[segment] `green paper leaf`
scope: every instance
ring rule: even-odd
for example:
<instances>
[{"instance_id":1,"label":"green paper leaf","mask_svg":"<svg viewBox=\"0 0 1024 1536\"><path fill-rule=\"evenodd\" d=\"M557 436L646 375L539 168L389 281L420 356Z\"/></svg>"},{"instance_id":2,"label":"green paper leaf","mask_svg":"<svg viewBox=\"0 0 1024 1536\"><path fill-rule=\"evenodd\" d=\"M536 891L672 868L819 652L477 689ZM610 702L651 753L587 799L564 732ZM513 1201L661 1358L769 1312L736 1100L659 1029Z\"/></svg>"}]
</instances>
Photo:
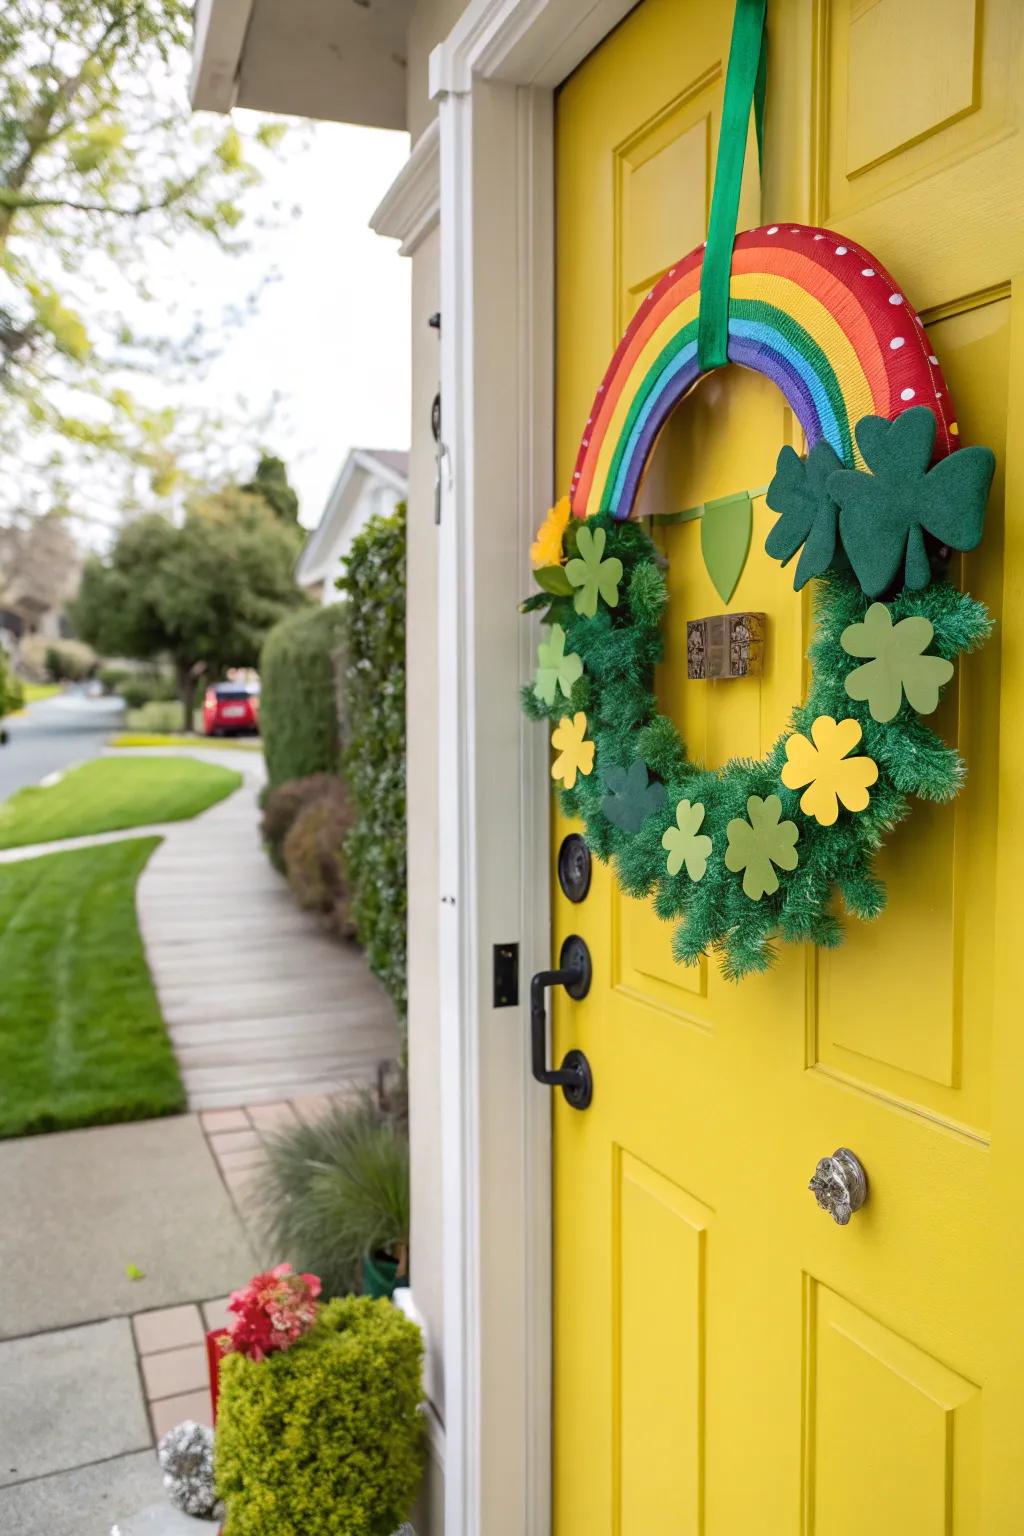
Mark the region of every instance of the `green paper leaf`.
<instances>
[{"instance_id":1,"label":"green paper leaf","mask_svg":"<svg viewBox=\"0 0 1024 1536\"><path fill-rule=\"evenodd\" d=\"M543 591L555 596L572 596L573 589L563 567L558 565L552 565L538 569L534 573L534 580Z\"/></svg>"},{"instance_id":2,"label":"green paper leaf","mask_svg":"<svg viewBox=\"0 0 1024 1536\"><path fill-rule=\"evenodd\" d=\"M605 559L606 533L604 528L591 529L584 524L576 532L577 555L564 568L567 579L575 589L574 606L577 612L586 617L595 617L599 596L610 608L618 605L618 586L623 574L623 564L617 556Z\"/></svg>"},{"instance_id":3,"label":"green paper leaf","mask_svg":"<svg viewBox=\"0 0 1024 1536\"><path fill-rule=\"evenodd\" d=\"M940 689L953 675L953 664L944 658L924 654L934 637L933 624L924 616L910 616L894 625L889 610L882 603L874 603L867 611L863 623L849 625L841 634L841 647L853 656L872 658L848 674L845 680L846 693L854 700L867 702L872 716L879 724L892 720L898 712L904 695L918 714L930 714L938 705Z\"/></svg>"},{"instance_id":4,"label":"green paper leaf","mask_svg":"<svg viewBox=\"0 0 1024 1536\"><path fill-rule=\"evenodd\" d=\"M659 782L649 782L647 766L637 758L628 770L616 766L606 769L601 775L609 793L601 801L602 811L612 824L627 832L637 832L648 817L662 808L666 798L665 786Z\"/></svg>"},{"instance_id":5,"label":"green paper leaf","mask_svg":"<svg viewBox=\"0 0 1024 1536\"><path fill-rule=\"evenodd\" d=\"M707 502L701 522L701 549L707 571L723 602L729 602L741 577L749 552L753 520L751 500L748 492L743 492Z\"/></svg>"},{"instance_id":6,"label":"green paper leaf","mask_svg":"<svg viewBox=\"0 0 1024 1536\"><path fill-rule=\"evenodd\" d=\"M799 863L795 845L799 837L798 827L791 821L780 821L782 807L780 797L773 795L763 798L752 794L747 801L747 821L741 818L731 819L727 826L728 847L725 856L726 867L734 873L744 872L743 891L752 901L777 892L779 883L774 866L791 872Z\"/></svg>"},{"instance_id":7,"label":"green paper leaf","mask_svg":"<svg viewBox=\"0 0 1024 1536\"><path fill-rule=\"evenodd\" d=\"M554 704L556 692L559 688L566 699L570 697L573 685L583 674L583 662L577 653L564 654L566 635L560 624L555 623L551 626L549 639L540 643L538 647L538 670L534 690L535 695L549 706Z\"/></svg>"},{"instance_id":8,"label":"green paper leaf","mask_svg":"<svg viewBox=\"0 0 1024 1536\"><path fill-rule=\"evenodd\" d=\"M765 541L765 552L785 566L802 545L802 550L794 576L794 589L798 591L812 578L822 575L833 564L836 554L838 507L828 489L828 478L843 465L828 442L822 441L814 445L805 462L787 445L780 451L775 474L766 494L767 506L781 515Z\"/></svg>"},{"instance_id":9,"label":"green paper leaf","mask_svg":"<svg viewBox=\"0 0 1024 1536\"><path fill-rule=\"evenodd\" d=\"M684 864L689 878L695 882L700 881L706 872L713 845L711 837L699 833L705 814L705 807L699 802L692 805L688 799L681 799L676 806L676 826L666 828L662 838L662 845L668 854L666 865L667 873L671 876L677 876Z\"/></svg>"},{"instance_id":10,"label":"green paper leaf","mask_svg":"<svg viewBox=\"0 0 1024 1536\"><path fill-rule=\"evenodd\" d=\"M146 1277L144 1273L135 1263L129 1263L125 1268L125 1274L128 1279L132 1281L140 1281Z\"/></svg>"},{"instance_id":11,"label":"green paper leaf","mask_svg":"<svg viewBox=\"0 0 1024 1536\"><path fill-rule=\"evenodd\" d=\"M857 441L871 474L842 468L830 476L827 487L840 508L840 536L861 587L868 596L878 597L897 581L901 571L906 588L920 591L932 578L925 533L946 547L966 551L976 548L982 535L986 502L995 466L994 454L983 446L959 449L929 468L937 419L927 407L913 407L889 422L879 417L864 417L856 426Z\"/></svg>"}]
</instances>

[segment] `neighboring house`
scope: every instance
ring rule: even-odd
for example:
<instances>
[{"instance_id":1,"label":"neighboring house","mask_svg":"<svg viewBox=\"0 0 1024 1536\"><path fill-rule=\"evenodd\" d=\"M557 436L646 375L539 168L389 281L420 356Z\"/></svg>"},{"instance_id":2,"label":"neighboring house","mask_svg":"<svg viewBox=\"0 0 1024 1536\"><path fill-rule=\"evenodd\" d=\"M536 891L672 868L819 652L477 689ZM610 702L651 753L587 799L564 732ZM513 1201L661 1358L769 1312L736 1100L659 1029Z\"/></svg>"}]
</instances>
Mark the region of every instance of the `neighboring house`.
<instances>
[{"instance_id":1,"label":"neighboring house","mask_svg":"<svg viewBox=\"0 0 1024 1536\"><path fill-rule=\"evenodd\" d=\"M37 635L46 640L56 641L69 636L70 627L65 616L65 608L77 590L81 578L82 556L64 518L52 515L28 521L25 525L0 528L0 630L9 649L22 639Z\"/></svg>"},{"instance_id":2,"label":"neighboring house","mask_svg":"<svg viewBox=\"0 0 1024 1536\"><path fill-rule=\"evenodd\" d=\"M993 447L1000 463L985 542L964 567L998 621L989 643L960 668L940 726L970 761L968 784L955 806L916 806L881 858L891 909L829 951L787 945L769 973L730 983L714 955L689 968L672 960L670 926L621 893L601 862L571 900L556 877L567 825L552 801L547 733L520 716L519 689L534 678L539 630L518 608L531 583L528 544L551 503L572 486L580 433L618 337L660 279L702 263L734 8L717 0L198 0L193 95L197 108L302 114L409 130L411 156L371 220L412 262L408 579L409 1068L413 1180L412 1299L427 1328L432 1480L417 1536L723 1536L1024 1530L1024 1347L1013 1304L1024 1292L1020 1178L1024 1163L1024 951L1016 932L1024 832L1017 736L1024 713L1024 605L1019 601L1024 389L1024 146L1018 1L770 0L763 186L749 153L738 224L797 247L816 234L868 284L889 268L919 311L960 403L963 440ZM711 766L767 753L800 698L813 610L762 550L771 519L761 495L784 442L801 448L801 411L756 368L718 371L667 420L615 402L618 427L642 444L650 505L683 517L659 530L672 580L661 689L696 758ZM701 557L702 505L746 491L756 500L754 540L731 607L768 616L764 676L716 683L686 679L686 621L723 612ZM569 934L587 940L594 976L584 1002L554 991L549 1065L579 1046L594 1070L594 1103L582 1114L530 1076L530 976L552 966ZM806 1186L818 1160L849 1145L868 1169L869 1206L841 1228L818 1210ZM829 329L809 299L801 322L786 310L789 380L854 334L859 300ZM631 362L685 380L682 334L668 363L653 333ZM774 335L754 302L736 321L767 357ZM494 981L499 951L518 964L518 1005ZM853 376L844 365L828 385L798 386L837 401ZM910 328L874 344L878 369L906 342ZM882 319L915 321L893 285ZM435 450L430 409L440 386L443 446ZM797 302L791 280L778 279L772 303ZM323 196L345 196L344 163Z\"/></svg>"},{"instance_id":3,"label":"neighboring house","mask_svg":"<svg viewBox=\"0 0 1024 1536\"><path fill-rule=\"evenodd\" d=\"M389 515L408 494L408 452L388 449L352 448L346 458L315 529L310 532L296 565L296 577L299 583L324 605L338 601L340 596L335 583L354 540L374 515Z\"/></svg>"}]
</instances>

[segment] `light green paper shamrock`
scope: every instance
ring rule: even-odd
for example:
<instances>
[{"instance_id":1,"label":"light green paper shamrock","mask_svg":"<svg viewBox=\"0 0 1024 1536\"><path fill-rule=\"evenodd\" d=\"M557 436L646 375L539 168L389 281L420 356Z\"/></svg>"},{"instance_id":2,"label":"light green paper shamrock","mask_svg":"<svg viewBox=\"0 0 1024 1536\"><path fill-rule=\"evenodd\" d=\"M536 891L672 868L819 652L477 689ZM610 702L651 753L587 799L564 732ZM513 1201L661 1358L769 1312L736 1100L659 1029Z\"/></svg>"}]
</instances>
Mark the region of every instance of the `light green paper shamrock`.
<instances>
[{"instance_id":1,"label":"light green paper shamrock","mask_svg":"<svg viewBox=\"0 0 1024 1536\"><path fill-rule=\"evenodd\" d=\"M776 892L779 884L774 866L789 871L797 868L798 856L795 846L799 836L798 827L790 820L780 822L782 807L780 798L774 794L764 798L752 794L747 801L747 820L735 817L727 826L728 847L725 856L726 867L735 874L744 870L743 891L752 900L760 900L763 895Z\"/></svg>"},{"instance_id":2,"label":"light green paper shamrock","mask_svg":"<svg viewBox=\"0 0 1024 1536\"><path fill-rule=\"evenodd\" d=\"M670 876L676 876L684 864L689 877L694 883L702 879L706 871L709 857L712 850L712 838L698 833L705 816L705 807L700 802L692 804L687 798L678 802L676 809L676 826L667 828L662 836L662 845L668 853L667 871Z\"/></svg>"},{"instance_id":3,"label":"light green paper shamrock","mask_svg":"<svg viewBox=\"0 0 1024 1536\"><path fill-rule=\"evenodd\" d=\"M573 588L577 589L574 596L574 607L577 612L587 617L595 617L599 595L610 608L618 605L618 586L623 574L623 563L616 557L603 558L606 541L606 530L602 528L592 530L585 526L580 528L576 537L577 555L564 566L565 574Z\"/></svg>"},{"instance_id":4,"label":"light green paper shamrock","mask_svg":"<svg viewBox=\"0 0 1024 1536\"><path fill-rule=\"evenodd\" d=\"M891 721L898 712L904 694L913 709L920 714L931 714L938 705L940 688L953 676L953 663L943 658L924 654L934 635L933 624L924 616L907 617L894 625L888 608L883 603L874 603L868 609L863 622L848 626L841 634L841 646L852 656L873 658L847 674L844 689L853 700L867 701L873 719L881 723Z\"/></svg>"},{"instance_id":5,"label":"light green paper shamrock","mask_svg":"<svg viewBox=\"0 0 1024 1536\"><path fill-rule=\"evenodd\" d=\"M566 699L570 697L573 685L583 674L582 658L576 653L565 654L565 631L556 623L551 626L549 640L538 645L538 670L534 690L535 695L549 706L554 704L556 692L559 688Z\"/></svg>"}]
</instances>

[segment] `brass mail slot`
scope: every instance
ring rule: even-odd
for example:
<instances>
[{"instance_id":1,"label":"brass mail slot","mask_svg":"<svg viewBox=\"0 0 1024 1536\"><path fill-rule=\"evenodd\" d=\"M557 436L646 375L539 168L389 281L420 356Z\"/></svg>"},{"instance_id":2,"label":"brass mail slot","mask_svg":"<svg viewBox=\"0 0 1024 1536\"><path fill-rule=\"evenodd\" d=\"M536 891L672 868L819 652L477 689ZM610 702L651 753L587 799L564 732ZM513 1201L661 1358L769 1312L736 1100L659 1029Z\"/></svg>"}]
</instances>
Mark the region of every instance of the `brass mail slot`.
<instances>
[{"instance_id":1,"label":"brass mail slot","mask_svg":"<svg viewBox=\"0 0 1024 1536\"><path fill-rule=\"evenodd\" d=\"M687 622L687 677L692 680L720 680L762 675L767 620L765 614L745 612L712 616Z\"/></svg>"}]
</instances>

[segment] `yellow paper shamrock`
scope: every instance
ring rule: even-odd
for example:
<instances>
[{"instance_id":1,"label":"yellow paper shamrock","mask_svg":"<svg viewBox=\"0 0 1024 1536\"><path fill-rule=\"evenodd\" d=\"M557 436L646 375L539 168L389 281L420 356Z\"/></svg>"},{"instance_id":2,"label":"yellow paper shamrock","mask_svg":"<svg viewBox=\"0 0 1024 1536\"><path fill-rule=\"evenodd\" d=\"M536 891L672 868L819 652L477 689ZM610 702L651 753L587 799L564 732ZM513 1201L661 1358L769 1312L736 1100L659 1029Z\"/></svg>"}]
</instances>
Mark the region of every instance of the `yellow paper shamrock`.
<instances>
[{"instance_id":1,"label":"yellow paper shamrock","mask_svg":"<svg viewBox=\"0 0 1024 1536\"><path fill-rule=\"evenodd\" d=\"M787 762L781 772L782 783L792 789L808 786L800 801L800 809L824 827L837 821L839 801L850 811L863 811L869 804L868 787L876 782L879 773L876 763L867 756L848 757L863 735L860 724L850 717L841 721L822 715L810 726L813 743L801 734L795 734L786 741Z\"/></svg>"},{"instance_id":2,"label":"yellow paper shamrock","mask_svg":"<svg viewBox=\"0 0 1024 1536\"><path fill-rule=\"evenodd\" d=\"M552 745L559 754L552 765L551 774L554 779L563 781L565 788L571 790L575 785L578 772L586 777L593 771L595 743L584 739L587 728L587 717L581 710L571 720L567 715L561 718L551 737Z\"/></svg>"},{"instance_id":3,"label":"yellow paper shamrock","mask_svg":"<svg viewBox=\"0 0 1024 1536\"><path fill-rule=\"evenodd\" d=\"M532 566L537 569L553 565L560 565L564 559L563 548L563 537L569 521L571 510L569 496L564 496L550 510L537 532L535 542L531 545L530 554Z\"/></svg>"}]
</instances>

